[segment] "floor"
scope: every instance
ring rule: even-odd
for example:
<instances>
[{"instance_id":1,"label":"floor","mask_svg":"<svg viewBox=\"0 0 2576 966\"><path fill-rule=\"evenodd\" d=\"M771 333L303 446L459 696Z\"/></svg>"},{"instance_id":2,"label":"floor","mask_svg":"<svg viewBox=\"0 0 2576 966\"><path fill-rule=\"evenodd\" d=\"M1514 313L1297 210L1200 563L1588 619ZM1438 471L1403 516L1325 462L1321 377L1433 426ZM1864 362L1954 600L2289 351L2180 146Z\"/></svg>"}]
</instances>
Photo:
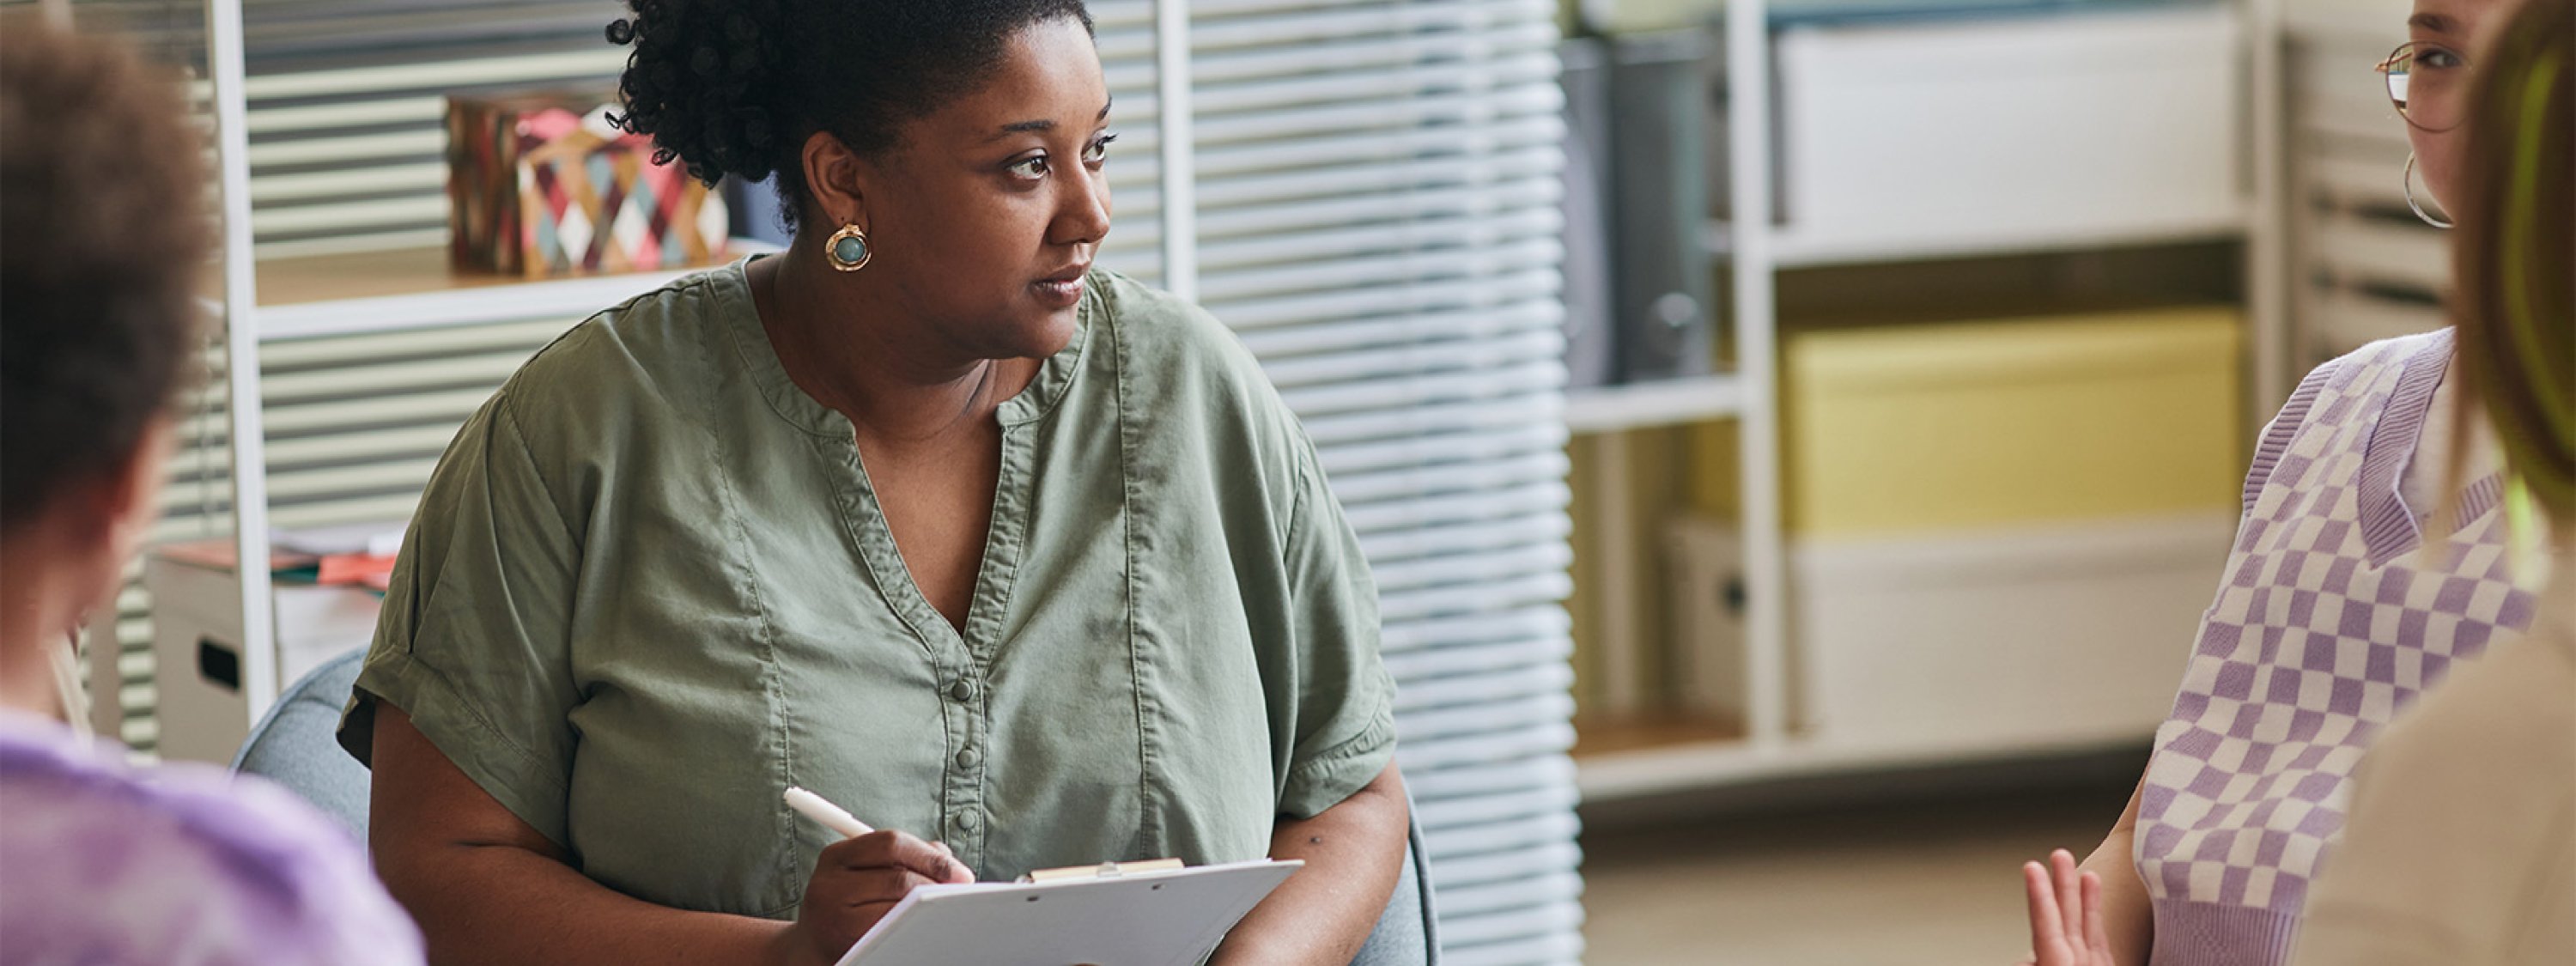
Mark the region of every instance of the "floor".
<instances>
[{"instance_id":1,"label":"floor","mask_svg":"<svg viewBox=\"0 0 2576 966\"><path fill-rule=\"evenodd\" d=\"M1964 797L1956 794L1853 806L1809 807L1616 825L1592 821L1584 838L1587 963L1597 966L1880 966L1884 964L2013 964L2028 952L2018 864L2062 845L2084 855L2118 813L2130 789L2097 781L2085 787Z\"/></svg>"}]
</instances>

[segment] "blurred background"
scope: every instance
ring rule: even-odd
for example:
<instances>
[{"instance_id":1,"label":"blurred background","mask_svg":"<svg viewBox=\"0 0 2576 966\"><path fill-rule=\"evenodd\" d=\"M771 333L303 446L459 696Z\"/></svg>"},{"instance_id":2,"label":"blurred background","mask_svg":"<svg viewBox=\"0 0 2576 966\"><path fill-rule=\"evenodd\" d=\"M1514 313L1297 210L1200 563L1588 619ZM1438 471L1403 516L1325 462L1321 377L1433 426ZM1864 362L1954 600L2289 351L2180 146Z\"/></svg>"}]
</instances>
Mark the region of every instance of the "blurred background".
<instances>
[{"instance_id":1,"label":"blurred background","mask_svg":"<svg viewBox=\"0 0 2576 966\"><path fill-rule=\"evenodd\" d=\"M2307 367L2368 340L2436 327L2445 249L2400 193L2404 133L2370 68L2404 37L2405 0L1101 0L1091 3L1122 137L1109 165L1118 213L1103 264L1199 300L1243 337L1307 425L1376 570L1409 773L1452 963L2006 963L2025 951L2016 864L2056 846L2089 850L2135 785L2232 535L2251 437ZM208 201L229 232L207 286L214 336L155 549L87 642L97 724L149 756L229 762L261 716L309 670L367 641L383 576L430 468L459 423L528 355L587 314L688 271L782 242L764 185L688 188L595 121L625 54L601 39L613 0L99 0L55 4L88 29L127 31L187 74L217 172Z\"/></svg>"}]
</instances>

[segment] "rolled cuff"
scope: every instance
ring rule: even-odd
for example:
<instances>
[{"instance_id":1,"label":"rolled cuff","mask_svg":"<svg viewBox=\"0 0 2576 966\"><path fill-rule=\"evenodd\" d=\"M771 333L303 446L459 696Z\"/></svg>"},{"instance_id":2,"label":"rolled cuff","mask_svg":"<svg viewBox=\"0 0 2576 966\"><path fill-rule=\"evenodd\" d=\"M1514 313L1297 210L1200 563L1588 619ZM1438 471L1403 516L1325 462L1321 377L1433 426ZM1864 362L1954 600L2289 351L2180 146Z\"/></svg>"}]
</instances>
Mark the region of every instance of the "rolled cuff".
<instances>
[{"instance_id":1,"label":"rolled cuff","mask_svg":"<svg viewBox=\"0 0 2576 966\"><path fill-rule=\"evenodd\" d=\"M370 654L343 715L337 736L342 747L371 769L375 702L389 703L408 714L414 728L491 797L552 842L570 852L566 812L568 788L559 769L509 737L466 701L439 672L406 652Z\"/></svg>"},{"instance_id":2,"label":"rolled cuff","mask_svg":"<svg viewBox=\"0 0 2576 966\"><path fill-rule=\"evenodd\" d=\"M1277 804L1279 813L1301 819L1310 818L1346 800L1374 780L1393 759L1396 742L1392 713L1381 712L1361 733L1291 768Z\"/></svg>"}]
</instances>

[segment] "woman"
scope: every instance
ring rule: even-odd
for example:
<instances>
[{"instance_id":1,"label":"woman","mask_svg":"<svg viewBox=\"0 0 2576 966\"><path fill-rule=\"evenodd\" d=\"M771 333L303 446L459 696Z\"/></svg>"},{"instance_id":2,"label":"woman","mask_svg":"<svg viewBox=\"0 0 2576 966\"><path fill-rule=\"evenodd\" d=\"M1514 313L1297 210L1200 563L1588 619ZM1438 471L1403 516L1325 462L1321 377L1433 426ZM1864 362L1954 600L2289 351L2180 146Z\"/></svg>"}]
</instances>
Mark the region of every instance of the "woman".
<instances>
[{"instance_id":1,"label":"woman","mask_svg":"<svg viewBox=\"0 0 2576 966\"><path fill-rule=\"evenodd\" d=\"M203 766L131 769L124 748L89 738L73 650L86 614L113 607L127 564L155 516L172 425L171 401L198 346L195 287L206 253L202 178L174 78L149 69L118 44L70 35L21 14L0 17L0 321L0 925L0 963L331 965L420 963L420 938L339 826L279 789ZM139 240L148 240L155 257L135 258Z\"/></svg>"},{"instance_id":2,"label":"woman","mask_svg":"<svg viewBox=\"0 0 2576 966\"><path fill-rule=\"evenodd\" d=\"M2312 898L2296 962L2324 966L2454 966L2576 962L2576 2L2530 0L2496 35L2481 62L2466 169L2476 187L2459 201L2456 258L2462 372L2477 404L2465 411L2493 427L2526 511L2512 514L2521 539L2547 542L2550 556L2537 616L2529 634L2500 644L2391 726L2360 765L2344 842Z\"/></svg>"},{"instance_id":3,"label":"woman","mask_svg":"<svg viewBox=\"0 0 2576 966\"><path fill-rule=\"evenodd\" d=\"M1407 824L1369 574L1306 439L1246 352L1200 310L1090 266L1111 221L1103 173L1111 107L1084 9L1077 0L640 2L609 36L635 46L622 82L625 124L700 176L776 177L796 235L786 252L688 278L594 316L535 357L467 424L436 470L410 534L341 740L374 767L372 842L382 873L442 961L830 963L917 884L1015 877L1032 868L1171 856L1202 863L1269 856L1307 863L1227 937L1216 962L1344 963L1366 937L1397 880ZM810 788L885 831L842 841L782 805L784 787Z\"/></svg>"},{"instance_id":4,"label":"woman","mask_svg":"<svg viewBox=\"0 0 2576 966\"><path fill-rule=\"evenodd\" d=\"M2080 869L2066 850L2024 868L2036 964L2058 966L2284 962L2300 921L2309 884L2339 831L2352 764L2395 712L2442 679L2450 663L2475 657L2492 637L2528 626L2534 599L2507 574L2493 441L2481 432L2450 436L2458 393L2450 330L2367 345L2310 373L2264 432L2244 489L2245 515L2218 597L2205 619L2171 716L2158 731L2150 764L2123 816ZM2410 203L2419 171L2436 201L2459 197L2465 99L2474 48L2498 0L2417 0L2409 24L2412 40L2385 62L2414 151L2403 171ZM2434 508L2448 504L2460 526L2434 531ZM2465 488L2446 489L2453 463L2467 467Z\"/></svg>"}]
</instances>

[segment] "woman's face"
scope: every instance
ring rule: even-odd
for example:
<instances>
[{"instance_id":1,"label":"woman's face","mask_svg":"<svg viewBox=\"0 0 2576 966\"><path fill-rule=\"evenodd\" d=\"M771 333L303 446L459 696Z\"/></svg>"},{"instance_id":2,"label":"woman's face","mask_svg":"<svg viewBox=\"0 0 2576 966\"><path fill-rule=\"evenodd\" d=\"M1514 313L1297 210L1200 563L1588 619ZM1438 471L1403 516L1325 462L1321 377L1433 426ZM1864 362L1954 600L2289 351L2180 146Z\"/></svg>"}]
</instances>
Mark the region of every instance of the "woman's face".
<instances>
[{"instance_id":1,"label":"woman's face","mask_svg":"<svg viewBox=\"0 0 2576 966\"><path fill-rule=\"evenodd\" d=\"M2465 138L2459 118L2463 116L2469 84L2468 66L2481 36L2478 29L2499 0L2416 0L2408 23L2410 39L2417 44L2417 55L2409 79L2409 99L2418 121L2405 127L2426 187L2438 203L2459 197L2456 184Z\"/></svg>"},{"instance_id":2,"label":"woman's face","mask_svg":"<svg viewBox=\"0 0 2576 966\"><path fill-rule=\"evenodd\" d=\"M873 261L861 271L912 318L928 323L931 336L972 359L1026 358L1050 356L1069 342L1087 271L1110 224L1110 196L1102 165L1108 144L1109 95L1091 36L1077 21L1061 18L1025 28L1007 42L1003 58L981 87L906 125L894 150L855 165Z\"/></svg>"}]
</instances>

